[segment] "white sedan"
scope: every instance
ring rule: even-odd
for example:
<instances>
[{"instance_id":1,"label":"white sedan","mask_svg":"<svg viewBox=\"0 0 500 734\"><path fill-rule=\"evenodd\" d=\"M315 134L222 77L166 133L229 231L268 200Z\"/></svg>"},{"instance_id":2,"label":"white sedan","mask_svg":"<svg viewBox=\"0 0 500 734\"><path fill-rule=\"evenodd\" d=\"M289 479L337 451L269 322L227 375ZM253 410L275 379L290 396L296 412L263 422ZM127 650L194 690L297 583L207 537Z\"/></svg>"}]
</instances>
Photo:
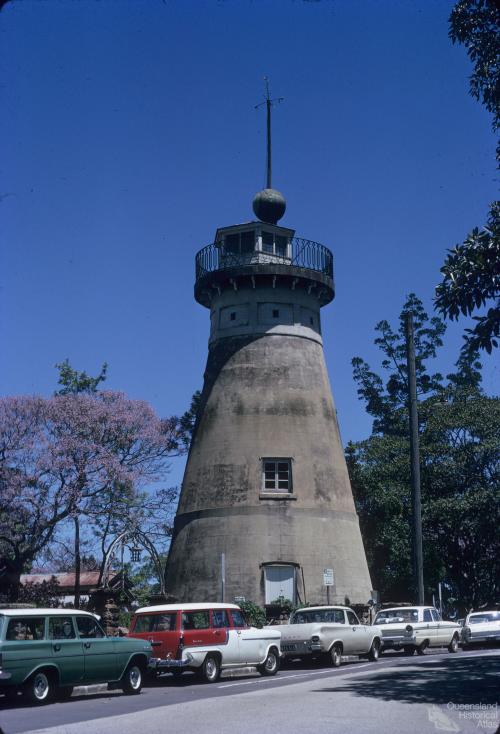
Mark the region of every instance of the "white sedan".
<instances>
[{"instance_id":1,"label":"white sedan","mask_svg":"<svg viewBox=\"0 0 500 734\"><path fill-rule=\"evenodd\" d=\"M380 626L382 633L382 650L393 649L398 650L403 649L408 655L413 655L415 651L420 655L424 654L426 647L447 647L450 652L454 653L458 650L460 638L460 626L454 622L442 620L440 615L434 607L419 606L409 607L404 606L379 610L373 624Z\"/></svg>"},{"instance_id":2,"label":"white sedan","mask_svg":"<svg viewBox=\"0 0 500 734\"><path fill-rule=\"evenodd\" d=\"M496 610L491 611L471 612L466 618L462 632L462 646L465 647L477 643L500 643L500 611Z\"/></svg>"},{"instance_id":3,"label":"white sedan","mask_svg":"<svg viewBox=\"0 0 500 734\"><path fill-rule=\"evenodd\" d=\"M357 655L377 662L381 643L381 632L377 627L361 624L353 610L342 606L318 606L316 607L307 607L296 610L291 617L288 624L281 626L281 650L283 655L288 658L322 657L327 659L335 668L341 664L342 655Z\"/></svg>"}]
</instances>

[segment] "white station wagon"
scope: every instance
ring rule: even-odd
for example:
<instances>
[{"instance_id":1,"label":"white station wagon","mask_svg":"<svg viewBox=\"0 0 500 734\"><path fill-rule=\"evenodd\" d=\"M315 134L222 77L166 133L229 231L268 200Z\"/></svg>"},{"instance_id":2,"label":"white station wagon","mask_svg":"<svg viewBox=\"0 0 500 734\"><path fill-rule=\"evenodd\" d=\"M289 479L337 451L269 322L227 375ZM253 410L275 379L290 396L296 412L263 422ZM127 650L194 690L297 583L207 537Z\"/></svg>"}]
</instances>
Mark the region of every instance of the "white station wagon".
<instances>
[{"instance_id":1,"label":"white station wagon","mask_svg":"<svg viewBox=\"0 0 500 734\"><path fill-rule=\"evenodd\" d=\"M377 662L381 643L381 630L373 626L361 624L353 610L342 606L318 606L297 609L290 618L289 624L281 626L281 649L284 656L289 658L320 657L326 658L335 668L341 664L342 655L358 655Z\"/></svg>"},{"instance_id":2,"label":"white station wagon","mask_svg":"<svg viewBox=\"0 0 500 734\"><path fill-rule=\"evenodd\" d=\"M270 628L258 629L248 625L240 608L235 604L209 603L169 604L146 607L137 610L132 621L129 636L149 641L153 648L153 655L149 663L149 673L154 674L168 671L177 676L186 670L197 672L202 679L210 683L218 680L221 670L255 666L262 675L275 675L279 669L280 657L280 628Z\"/></svg>"},{"instance_id":3,"label":"white station wagon","mask_svg":"<svg viewBox=\"0 0 500 734\"><path fill-rule=\"evenodd\" d=\"M462 646L465 647L475 644L500 643L500 610L494 610L488 611L478 611L469 613L465 621L462 631Z\"/></svg>"},{"instance_id":4,"label":"white station wagon","mask_svg":"<svg viewBox=\"0 0 500 734\"><path fill-rule=\"evenodd\" d=\"M447 647L450 652L455 653L458 649L460 637L460 626L454 622L442 620L438 612L434 607L420 606L390 608L381 610L377 613L374 623L382 629L382 650L393 649L398 650L403 649L407 654L412 655L416 652L420 655L424 654L426 647Z\"/></svg>"}]
</instances>

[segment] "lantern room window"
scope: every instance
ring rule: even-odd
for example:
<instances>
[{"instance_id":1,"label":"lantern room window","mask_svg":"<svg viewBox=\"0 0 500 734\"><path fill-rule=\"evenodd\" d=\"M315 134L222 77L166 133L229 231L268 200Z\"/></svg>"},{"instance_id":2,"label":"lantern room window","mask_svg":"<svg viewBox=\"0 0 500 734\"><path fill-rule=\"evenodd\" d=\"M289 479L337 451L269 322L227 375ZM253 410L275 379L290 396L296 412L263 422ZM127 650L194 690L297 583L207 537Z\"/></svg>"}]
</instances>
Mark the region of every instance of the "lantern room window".
<instances>
[{"instance_id":1,"label":"lantern room window","mask_svg":"<svg viewBox=\"0 0 500 734\"><path fill-rule=\"evenodd\" d=\"M269 232L262 232L262 251L270 254L274 254L274 241L273 234Z\"/></svg>"},{"instance_id":2,"label":"lantern room window","mask_svg":"<svg viewBox=\"0 0 500 734\"><path fill-rule=\"evenodd\" d=\"M235 255L252 253L255 249L255 232L253 230L236 233L226 234L224 241L224 249L225 253L235 254Z\"/></svg>"},{"instance_id":3,"label":"lantern room window","mask_svg":"<svg viewBox=\"0 0 500 734\"><path fill-rule=\"evenodd\" d=\"M266 253L275 255L279 257L286 257L287 253L287 237L267 231L262 231L262 251Z\"/></svg>"}]
</instances>

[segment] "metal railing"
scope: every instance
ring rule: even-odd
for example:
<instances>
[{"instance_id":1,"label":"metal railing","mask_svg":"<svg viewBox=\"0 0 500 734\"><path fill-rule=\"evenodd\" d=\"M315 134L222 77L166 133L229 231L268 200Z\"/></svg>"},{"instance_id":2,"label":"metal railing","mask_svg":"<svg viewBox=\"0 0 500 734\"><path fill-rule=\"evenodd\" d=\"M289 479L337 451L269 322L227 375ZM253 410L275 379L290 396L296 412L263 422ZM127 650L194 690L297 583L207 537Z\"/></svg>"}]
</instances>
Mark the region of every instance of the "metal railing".
<instances>
[{"instance_id":1,"label":"metal railing","mask_svg":"<svg viewBox=\"0 0 500 734\"><path fill-rule=\"evenodd\" d=\"M225 252L222 247L211 244L200 250L196 256L196 281L211 272L238 267L246 267L258 264L265 264L274 263L309 269L333 278L333 256L330 250L319 243L301 238L292 238L291 243L291 257L258 251L243 253Z\"/></svg>"}]
</instances>

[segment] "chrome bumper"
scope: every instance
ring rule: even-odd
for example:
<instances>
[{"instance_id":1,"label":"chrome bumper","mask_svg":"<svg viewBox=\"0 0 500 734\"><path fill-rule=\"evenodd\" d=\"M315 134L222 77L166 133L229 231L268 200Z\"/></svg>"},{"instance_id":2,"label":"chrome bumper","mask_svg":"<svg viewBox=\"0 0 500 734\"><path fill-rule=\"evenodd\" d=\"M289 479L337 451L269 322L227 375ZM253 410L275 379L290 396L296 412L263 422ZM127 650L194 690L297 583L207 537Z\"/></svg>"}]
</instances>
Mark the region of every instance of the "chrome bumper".
<instances>
[{"instance_id":1,"label":"chrome bumper","mask_svg":"<svg viewBox=\"0 0 500 734\"><path fill-rule=\"evenodd\" d=\"M298 641L294 643L281 643L281 657L295 657L325 651L320 642L314 643L307 641Z\"/></svg>"},{"instance_id":2,"label":"chrome bumper","mask_svg":"<svg viewBox=\"0 0 500 734\"><path fill-rule=\"evenodd\" d=\"M194 658L188 653L184 658L180 660L172 659L150 658L148 665L148 669L154 671L176 669L188 668L192 667Z\"/></svg>"},{"instance_id":3,"label":"chrome bumper","mask_svg":"<svg viewBox=\"0 0 500 734\"><path fill-rule=\"evenodd\" d=\"M488 632L475 634L464 636L463 640L463 644L470 644L483 642L496 641L500 642L500 631L495 631L493 632Z\"/></svg>"},{"instance_id":4,"label":"chrome bumper","mask_svg":"<svg viewBox=\"0 0 500 734\"><path fill-rule=\"evenodd\" d=\"M385 637L383 635L381 642L383 648L393 648L398 649L402 647L411 646L416 645L416 634L409 635L393 635Z\"/></svg>"}]
</instances>

